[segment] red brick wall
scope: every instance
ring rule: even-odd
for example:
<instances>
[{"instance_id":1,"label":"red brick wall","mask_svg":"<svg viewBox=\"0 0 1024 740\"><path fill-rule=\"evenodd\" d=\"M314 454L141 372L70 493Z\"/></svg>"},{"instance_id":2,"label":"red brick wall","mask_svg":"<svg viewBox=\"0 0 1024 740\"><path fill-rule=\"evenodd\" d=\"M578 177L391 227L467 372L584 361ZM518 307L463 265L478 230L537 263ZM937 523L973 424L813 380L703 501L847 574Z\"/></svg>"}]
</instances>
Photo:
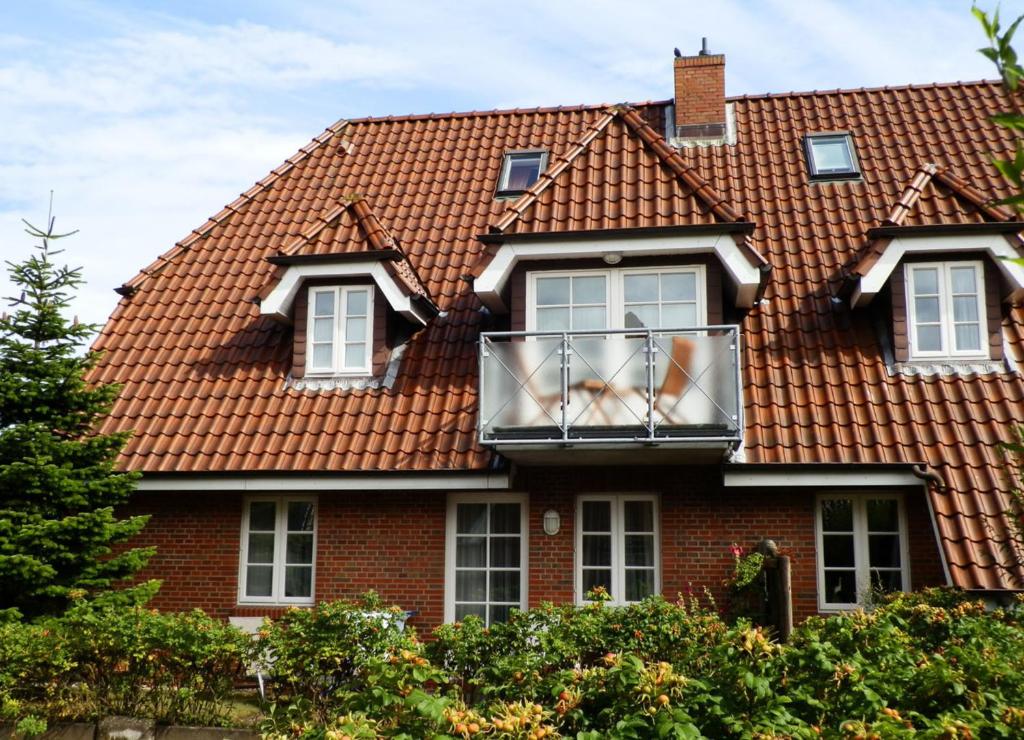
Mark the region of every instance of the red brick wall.
<instances>
[{"instance_id":1,"label":"red brick wall","mask_svg":"<svg viewBox=\"0 0 1024 740\"><path fill-rule=\"evenodd\" d=\"M670 599L691 589L700 593L706 585L724 605L722 582L731 572L730 543L752 548L764 537L772 538L791 556L794 610L797 620L817 612L814 540L814 491L806 489L723 489L718 468L529 468L518 473L513 490L530 492L529 533L530 538L529 599L531 606L544 601L571 602L574 596L574 553L575 496L581 493L640 492L661 493L661 553L663 593ZM333 492L319 494L316 600L356 597L374 588L385 600L420 613L412 623L424 631L443 620L446 494L442 493ZM159 552L143 575L165 580L155 606L170 611L198 606L218 616L273 614L278 609L236 606L243 494L178 492L138 494L131 511L153 514L137 544L155 544ZM924 496L919 489L908 489L906 496L910 542L912 585L916 588L945 582ZM551 537L542 532L542 514L552 508L561 515L561 532Z\"/></svg>"},{"instance_id":2,"label":"red brick wall","mask_svg":"<svg viewBox=\"0 0 1024 740\"><path fill-rule=\"evenodd\" d=\"M725 122L725 55L708 55L674 58L674 71L675 117L677 126L719 123Z\"/></svg>"}]
</instances>

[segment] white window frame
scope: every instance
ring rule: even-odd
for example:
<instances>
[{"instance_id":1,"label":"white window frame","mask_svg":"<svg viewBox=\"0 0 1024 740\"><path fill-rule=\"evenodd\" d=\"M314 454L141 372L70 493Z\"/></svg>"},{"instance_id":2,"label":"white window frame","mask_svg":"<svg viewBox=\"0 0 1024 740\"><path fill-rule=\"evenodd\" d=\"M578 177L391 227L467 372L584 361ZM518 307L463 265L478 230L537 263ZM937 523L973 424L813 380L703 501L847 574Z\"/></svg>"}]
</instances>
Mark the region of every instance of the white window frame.
<instances>
[{"instance_id":1,"label":"white window frame","mask_svg":"<svg viewBox=\"0 0 1024 740\"><path fill-rule=\"evenodd\" d=\"M984 262L976 260L956 260L958 261L908 262L904 267L909 353L911 359L990 359L985 293L985 277ZM971 267L975 268L981 350L956 350L951 271L955 267ZM914 271L921 268L935 268L939 274L940 332L944 349L924 351L918 349L918 326L914 296Z\"/></svg>"},{"instance_id":2,"label":"white window frame","mask_svg":"<svg viewBox=\"0 0 1024 740\"><path fill-rule=\"evenodd\" d=\"M306 374L310 376L366 376L371 374L374 354L373 338L374 310L374 285L345 285L343 286L311 286L308 291L306 350ZM345 367L344 363L346 340L345 328L347 316L347 297L351 292L367 292L366 333L364 339L366 347L365 361L362 366ZM332 366L328 368L313 366L314 356L313 350L315 310L315 296L319 293L333 293L335 309L332 345L333 351Z\"/></svg>"},{"instance_id":3,"label":"white window frame","mask_svg":"<svg viewBox=\"0 0 1024 740\"><path fill-rule=\"evenodd\" d=\"M517 158L523 159L528 158L538 158L538 173L537 180L547 170L548 152L544 150L505 151L503 158L501 170L499 176L497 191L497 195L508 194L516 194L525 192L525 189L509 189L508 184L512 161Z\"/></svg>"},{"instance_id":4,"label":"white window frame","mask_svg":"<svg viewBox=\"0 0 1024 740\"><path fill-rule=\"evenodd\" d=\"M620 606L638 602L627 601L616 594L624 593L625 576L624 547L624 503L630 501L640 501L651 502L653 506L654 530L654 595L662 594L661 533L660 496L656 494L582 494L577 496L575 504L574 583L575 601L580 606L588 604L583 591L583 566L582 562L583 542L583 503L588 502L611 502L612 528L612 587L610 605Z\"/></svg>"},{"instance_id":5,"label":"white window frame","mask_svg":"<svg viewBox=\"0 0 1024 740\"><path fill-rule=\"evenodd\" d=\"M525 611L528 607L529 565L529 496L525 493L503 493L469 492L448 494L446 513L444 619L448 623L455 622L456 570L457 509L459 504L491 504L514 503L520 505L520 609ZM490 606L490 593L486 595Z\"/></svg>"},{"instance_id":6,"label":"white window frame","mask_svg":"<svg viewBox=\"0 0 1024 740\"><path fill-rule=\"evenodd\" d=\"M870 500L896 500L898 510L902 588L904 592L912 590L910 569L908 532L905 497L900 493L855 491L857 492L832 492L817 494L814 515L818 604L820 612L832 612L856 610L865 606L865 600L871 590L868 527L866 502ZM854 567L858 601L851 603L835 603L826 601L825 584L824 548L822 521L822 502L828 500L848 500L853 502Z\"/></svg>"},{"instance_id":7,"label":"white window frame","mask_svg":"<svg viewBox=\"0 0 1024 740\"><path fill-rule=\"evenodd\" d=\"M238 603L248 605L311 605L315 603L318 542L319 505L316 496L286 495L284 496L253 496L244 498L243 505L239 554ZM313 507L313 553L311 567L310 595L306 597L284 597L284 592L287 537L287 503L310 503ZM275 502L275 530L273 570L273 586L271 596L246 596L249 523L250 519L250 505L256 502Z\"/></svg>"},{"instance_id":8,"label":"white window frame","mask_svg":"<svg viewBox=\"0 0 1024 740\"><path fill-rule=\"evenodd\" d=\"M550 271L529 271L526 276L526 308L525 325L528 332L538 331L536 317L537 279L550 278L605 275L607 280L607 329L625 329L624 278L628 275L677 273L693 273L696 277L696 288L697 326L704 326L707 322L706 268L703 264L675 266L671 265L628 268L588 269ZM670 329L683 327L666 327Z\"/></svg>"}]
</instances>

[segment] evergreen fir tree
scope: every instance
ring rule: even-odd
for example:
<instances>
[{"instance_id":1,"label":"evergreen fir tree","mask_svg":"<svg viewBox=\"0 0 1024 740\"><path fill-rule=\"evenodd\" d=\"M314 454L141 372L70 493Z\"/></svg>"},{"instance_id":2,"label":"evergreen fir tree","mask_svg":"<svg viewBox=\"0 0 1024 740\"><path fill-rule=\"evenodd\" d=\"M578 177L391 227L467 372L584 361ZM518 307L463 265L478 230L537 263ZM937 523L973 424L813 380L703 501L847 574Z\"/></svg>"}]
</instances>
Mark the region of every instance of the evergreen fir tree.
<instances>
[{"instance_id":1,"label":"evergreen fir tree","mask_svg":"<svg viewBox=\"0 0 1024 740\"><path fill-rule=\"evenodd\" d=\"M7 262L10 278L22 295L11 299L11 313L0 316L0 616L30 617L60 612L72 598L99 594L138 571L152 555L152 549L113 549L143 529L148 517L117 518L114 508L125 503L134 489L137 474L118 471L114 464L130 433L97 435L96 426L111 408L119 387L87 382L86 375L98 359L97 353L81 351L97 328L65 318L73 293L82 283L81 270L53 264L52 258L63 250L51 250L51 243L74 233L55 235L52 216L43 232L25 221L28 233L41 241L34 254L19 264Z\"/></svg>"}]
</instances>

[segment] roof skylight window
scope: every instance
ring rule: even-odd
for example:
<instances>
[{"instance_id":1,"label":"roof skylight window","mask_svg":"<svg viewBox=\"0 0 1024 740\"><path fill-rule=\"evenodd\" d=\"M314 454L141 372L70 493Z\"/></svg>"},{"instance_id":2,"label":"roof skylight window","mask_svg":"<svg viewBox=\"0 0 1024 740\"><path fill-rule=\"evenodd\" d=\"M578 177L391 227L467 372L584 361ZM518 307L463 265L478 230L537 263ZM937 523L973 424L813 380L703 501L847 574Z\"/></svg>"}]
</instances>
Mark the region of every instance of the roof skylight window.
<instances>
[{"instance_id":1,"label":"roof skylight window","mask_svg":"<svg viewBox=\"0 0 1024 740\"><path fill-rule=\"evenodd\" d=\"M547 151L528 151L526 152L514 152L505 154L501 172L497 194L500 196L517 195L528 189L538 178L546 166L547 158Z\"/></svg>"},{"instance_id":2,"label":"roof skylight window","mask_svg":"<svg viewBox=\"0 0 1024 740\"><path fill-rule=\"evenodd\" d=\"M805 143L809 172L812 179L846 179L859 177L860 173L850 135L845 133L837 134L814 134L806 136Z\"/></svg>"}]
</instances>

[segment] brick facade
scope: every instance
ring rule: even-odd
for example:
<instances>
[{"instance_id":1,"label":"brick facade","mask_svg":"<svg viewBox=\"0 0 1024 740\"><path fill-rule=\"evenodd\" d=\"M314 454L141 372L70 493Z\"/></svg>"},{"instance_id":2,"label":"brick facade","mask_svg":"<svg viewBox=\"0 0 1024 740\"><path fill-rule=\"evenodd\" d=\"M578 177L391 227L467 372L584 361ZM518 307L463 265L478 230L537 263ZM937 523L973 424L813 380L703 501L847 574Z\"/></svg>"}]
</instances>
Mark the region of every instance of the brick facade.
<instances>
[{"instance_id":1,"label":"brick facade","mask_svg":"<svg viewBox=\"0 0 1024 740\"><path fill-rule=\"evenodd\" d=\"M660 493L662 590L667 597L708 588L724 603L722 581L731 573L730 543L752 548L764 537L772 538L792 558L793 615L798 620L817 612L813 489L723 489L718 469L635 467L626 469L540 468L521 471L514 482L515 491L529 492L529 603L573 601L575 496L581 493ZM446 495L442 491L415 492L326 492L318 494L317 601L355 597L372 588L386 600L418 613L412 623L426 631L443 620ZM149 513L153 517L136 544L156 545L158 553L142 576L165 581L154 606L168 611L199 607L219 617L273 614L281 609L236 605L243 493L138 493L131 513ZM905 496L913 588L944 583L941 562L922 489L908 489ZM541 515L550 508L560 512L561 528L556 536L545 535Z\"/></svg>"}]
</instances>

